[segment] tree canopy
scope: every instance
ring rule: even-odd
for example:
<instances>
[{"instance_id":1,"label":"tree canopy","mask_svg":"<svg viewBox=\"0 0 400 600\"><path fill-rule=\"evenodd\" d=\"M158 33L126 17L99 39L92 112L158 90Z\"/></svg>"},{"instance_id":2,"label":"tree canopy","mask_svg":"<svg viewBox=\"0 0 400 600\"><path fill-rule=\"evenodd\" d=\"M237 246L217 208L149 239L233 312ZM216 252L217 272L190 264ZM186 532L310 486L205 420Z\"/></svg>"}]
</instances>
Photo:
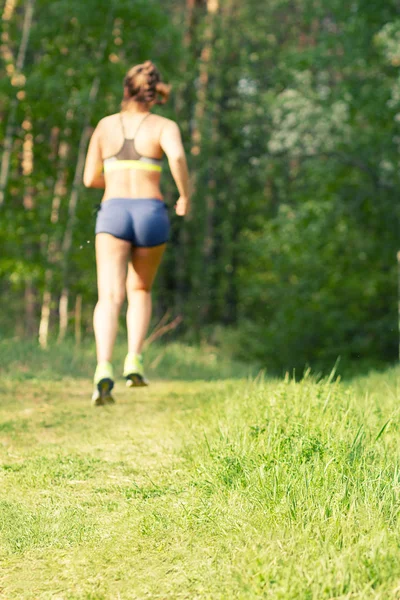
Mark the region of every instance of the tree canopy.
<instances>
[{"instance_id":1,"label":"tree canopy","mask_svg":"<svg viewBox=\"0 0 400 600\"><path fill-rule=\"evenodd\" d=\"M1 136L4 140L0 180L0 282L4 307L0 316L2 335L41 335L41 339L69 334L82 306L82 331L91 332L91 314L96 298L93 243L94 209L100 193L81 188L82 163L90 133L100 118L119 109L124 74L132 64L151 58L174 88L170 106L156 109L180 123L190 162L194 188L192 216L184 222L172 215L172 240L155 289L156 317L183 315L181 333L193 339L207 338L235 349L236 353L277 369L316 364L331 365L338 355L349 359L394 360L397 350L397 263L399 225L400 27L398 0L376 3L310 0L273 0L267 3L232 0L138 0L80 1L7 0L3 9L2 54L5 72L0 81ZM178 195L169 175L163 182L166 203L172 207Z\"/></svg>"}]
</instances>

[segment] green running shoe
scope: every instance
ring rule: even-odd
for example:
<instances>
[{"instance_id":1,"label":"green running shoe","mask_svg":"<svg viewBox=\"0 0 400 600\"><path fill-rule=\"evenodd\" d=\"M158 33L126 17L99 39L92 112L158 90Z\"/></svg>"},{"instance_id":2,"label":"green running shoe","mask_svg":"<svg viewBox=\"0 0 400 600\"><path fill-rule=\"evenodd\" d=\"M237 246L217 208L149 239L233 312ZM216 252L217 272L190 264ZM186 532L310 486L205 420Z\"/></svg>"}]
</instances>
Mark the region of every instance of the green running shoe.
<instances>
[{"instance_id":1,"label":"green running shoe","mask_svg":"<svg viewBox=\"0 0 400 600\"><path fill-rule=\"evenodd\" d=\"M132 353L128 353L125 360L123 374L126 379L126 387L143 387L149 384L148 380L145 378L144 373L143 360L142 355Z\"/></svg>"},{"instance_id":2,"label":"green running shoe","mask_svg":"<svg viewBox=\"0 0 400 600\"><path fill-rule=\"evenodd\" d=\"M111 363L107 362L102 362L97 365L94 377L94 391L92 397L92 406L101 406L115 403L111 393L114 386L114 382L113 369Z\"/></svg>"}]
</instances>

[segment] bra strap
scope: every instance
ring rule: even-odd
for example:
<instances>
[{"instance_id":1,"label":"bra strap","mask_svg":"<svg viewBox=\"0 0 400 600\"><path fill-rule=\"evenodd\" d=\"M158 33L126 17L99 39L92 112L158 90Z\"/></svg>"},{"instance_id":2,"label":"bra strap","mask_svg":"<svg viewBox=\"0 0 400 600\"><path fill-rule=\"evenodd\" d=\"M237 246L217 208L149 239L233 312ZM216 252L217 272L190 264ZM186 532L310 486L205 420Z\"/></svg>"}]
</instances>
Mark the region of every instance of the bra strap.
<instances>
[{"instance_id":1,"label":"bra strap","mask_svg":"<svg viewBox=\"0 0 400 600\"><path fill-rule=\"evenodd\" d=\"M120 118L121 125L124 138L124 140L133 140L135 139L137 134L143 123L150 115L152 113L147 113L142 119L139 124L132 138L127 138L123 120L121 111L119 114Z\"/></svg>"},{"instance_id":2,"label":"bra strap","mask_svg":"<svg viewBox=\"0 0 400 600\"><path fill-rule=\"evenodd\" d=\"M138 133L138 132L142 125L145 120L149 117L151 113L147 113L144 117L140 122L135 132L133 139L135 139Z\"/></svg>"},{"instance_id":3,"label":"bra strap","mask_svg":"<svg viewBox=\"0 0 400 600\"><path fill-rule=\"evenodd\" d=\"M121 125L122 130L124 139L126 139L126 134L123 120L121 111L119 114Z\"/></svg>"}]
</instances>

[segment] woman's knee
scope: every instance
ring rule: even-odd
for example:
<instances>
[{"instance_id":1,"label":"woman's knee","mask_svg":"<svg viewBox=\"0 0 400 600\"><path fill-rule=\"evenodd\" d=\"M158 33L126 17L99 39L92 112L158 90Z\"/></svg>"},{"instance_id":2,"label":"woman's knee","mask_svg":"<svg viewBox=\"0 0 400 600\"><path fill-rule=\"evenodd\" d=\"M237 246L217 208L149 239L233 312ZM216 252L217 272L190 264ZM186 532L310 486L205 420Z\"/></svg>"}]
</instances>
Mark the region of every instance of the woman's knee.
<instances>
[{"instance_id":1,"label":"woman's knee","mask_svg":"<svg viewBox=\"0 0 400 600\"><path fill-rule=\"evenodd\" d=\"M144 285L137 285L133 287L128 287L127 290L128 301L132 301L130 300L140 295L150 295L151 293L151 288L150 284L149 286L142 284Z\"/></svg>"},{"instance_id":2,"label":"woman's knee","mask_svg":"<svg viewBox=\"0 0 400 600\"><path fill-rule=\"evenodd\" d=\"M99 298L99 303L110 305L114 307L121 308L125 300L125 290L118 291L114 290L108 290L106 291L100 291Z\"/></svg>"}]
</instances>

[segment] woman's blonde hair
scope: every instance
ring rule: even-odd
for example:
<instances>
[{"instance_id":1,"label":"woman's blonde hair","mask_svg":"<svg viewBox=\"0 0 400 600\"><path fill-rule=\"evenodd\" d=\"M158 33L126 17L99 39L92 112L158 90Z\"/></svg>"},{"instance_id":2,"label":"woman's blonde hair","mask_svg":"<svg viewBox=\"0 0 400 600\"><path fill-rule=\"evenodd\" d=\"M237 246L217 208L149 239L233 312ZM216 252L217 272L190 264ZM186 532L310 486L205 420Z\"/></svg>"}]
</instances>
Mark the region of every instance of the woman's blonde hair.
<instances>
[{"instance_id":1,"label":"woman's blonde hair","mask_svg":"<svg viewBox=\"0 0 400 600\"><path fill-rule=\"evenodd\" d=\"M121 107L125 107L129 100L133 100L137 102L163 104L167 101L171 90L171 86L162 82L160 73L153 63L149 59L142 64L136 65L130 69L124 79L124 98Z\"/></svg>"}]
</instances>

